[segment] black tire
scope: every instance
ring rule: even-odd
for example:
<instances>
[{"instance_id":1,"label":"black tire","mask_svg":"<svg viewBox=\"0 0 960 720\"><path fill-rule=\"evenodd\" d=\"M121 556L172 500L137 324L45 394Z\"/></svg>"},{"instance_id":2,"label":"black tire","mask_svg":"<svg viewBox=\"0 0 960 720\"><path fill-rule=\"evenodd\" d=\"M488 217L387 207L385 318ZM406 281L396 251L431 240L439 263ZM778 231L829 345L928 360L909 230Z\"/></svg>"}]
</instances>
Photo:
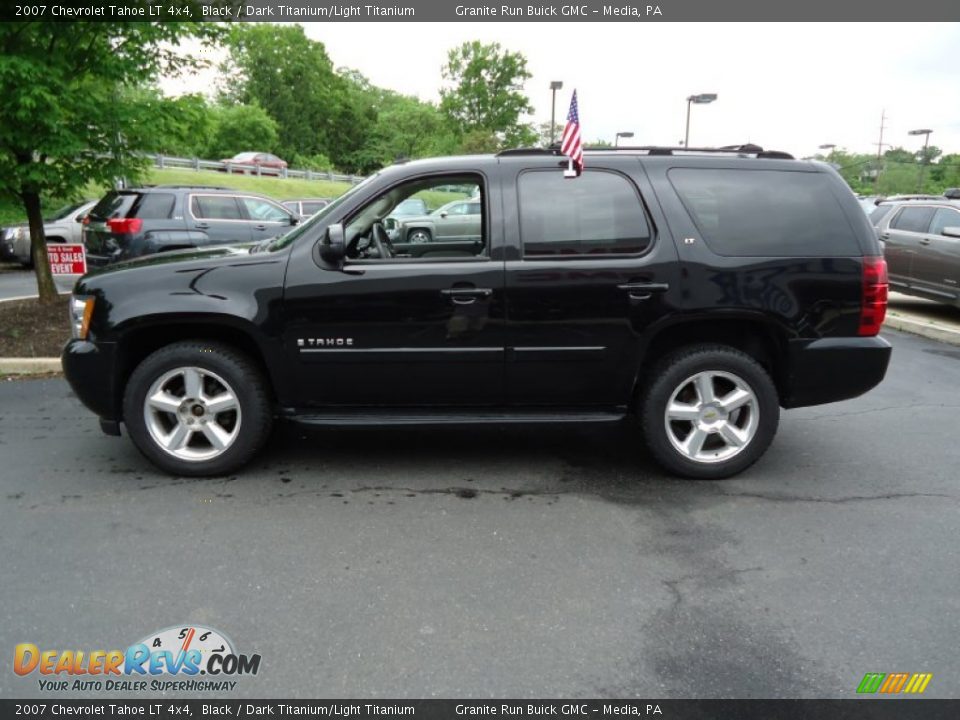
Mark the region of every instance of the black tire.
<instances>
[{"instance_id":1,"label":"black tire","mask_svg":"<svg viewBox=\"0 0 960 720\"><path fill-rule=\"evenodd\" d=\"M768 373L754 358L731 347L720 345L699 345L686 347L671 353L658 362L640 392L638 412L645 441L652 455L666 470L678 476L695 479L719 479L737 474L756 462L765 452L775 436L779 422L779 403L777 390ZM707 430L707 439L699 455L716 455L708 459L692 458L673 444L681 439L689 441L690 433L684 439L679 437L686 427L691 434L695 427L693 421L666 421L667 405L676 394L695 392L694 404L701 403L700 393L689 379L705 375L714 389L728 382L730 388L737 389L736 381L743 382L743 389L753 393L753 399L728 415L721 407L722 416L715 413L709 403L704 404L704 423L717 418L720 424L733 425L740 434L750 438L739 447L728 442L716 431ZM722 459L727 452L736 453L726 459ZM736 423L743 423L743 432Z\"/></svg>"},{"instance_id":2,"label":"black tire","mask_svg":"<svg viewBox=\"0 0 960 720\"><path fill-rule=\"evenodd\" d=\"M124 421L133 442L144 456L164 471L179 476L213 476L231 473L246 464L265 444L272 429L273 411L267 385L259 369L246 355L226 344L200 341L182 341L161 348L144 359L132 373L125 388L123 405ZM145 417L146 396L152 385L166 374L183 367L196 368L220 377L235 397L239 411L235 417L239 426L230 444L215 457L208 459L183 459L168 452L152 435Z\"/></svg>"}]
</instances>

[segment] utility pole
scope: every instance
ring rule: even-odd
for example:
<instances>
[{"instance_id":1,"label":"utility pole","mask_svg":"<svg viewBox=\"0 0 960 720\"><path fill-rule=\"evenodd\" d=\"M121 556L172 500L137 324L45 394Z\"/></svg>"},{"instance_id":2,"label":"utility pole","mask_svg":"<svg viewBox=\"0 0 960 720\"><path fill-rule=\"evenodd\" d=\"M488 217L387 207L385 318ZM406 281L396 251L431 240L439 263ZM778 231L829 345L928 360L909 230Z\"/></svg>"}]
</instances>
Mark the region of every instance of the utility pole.
<instances>
[{"instance_id":1,"label":"utility pole","mask_svg":"<svg viewBox=\"0 0 960 720\"><path fill-rule=\"evenodd\" d=\"M877 146L877 165L875 181L875 187L879 193L879 181L883 166L882 160L883 135L885 128L885 109L882 109L881 121Z\"/></svg>"}]
</instances>

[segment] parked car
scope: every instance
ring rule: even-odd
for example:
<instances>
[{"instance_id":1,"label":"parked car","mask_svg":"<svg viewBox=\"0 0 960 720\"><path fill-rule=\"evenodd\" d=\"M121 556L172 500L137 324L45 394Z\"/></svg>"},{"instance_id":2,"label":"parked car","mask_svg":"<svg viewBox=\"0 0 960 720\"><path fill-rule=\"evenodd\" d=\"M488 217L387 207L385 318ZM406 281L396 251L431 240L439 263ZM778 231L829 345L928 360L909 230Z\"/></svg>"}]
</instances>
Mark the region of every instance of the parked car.
<instances>
[{"instance_id":1,"label":"parked car","mask_svg":"<svg viewBox=\"0 0 960 720\"><path fill-rule=\"evenodd\" d=\"M873 230L843 179L831 168L749 145L715 151L629 148L586 153L586 169L575 179L564 178L562 157L549 150L505 151L496 156L449 157L398 164L367 178L287 235L257 244L170 253L117 265L81 278L71 299L73 334L62 355L65 374L77 396L100 418L103 431L118 435L122 424L140 451L165 471L179 475L216 475L234 472L264 447L276 418L330 427L426 424L615 423L636 416L635 429L660 465L679 477L720 478L742 471L762 456L776 434L781 410L857 397L883 380L892 349L878 334L886 312L887 270ZM469 248L455 254L423 242L423 254L410 253L390 241L382 223L406 199L444 186L473 183L478 189L480 235Z\"/></svg>"},{"instance_id":2,"label":"parked car","mask_svg":"<svg viewBox=\"0 0 960 720\"><path fill-rule=\"evenodd\" d=\"M83 234L89 265L98 266L154 253L223 244L240 244L259 241L282 234L300 222L300 218L278 203L266 197L234 190L201 186L177 186L169 185L111 191L91 209L86 219Z\"/></svg>"},{"instance_id":3,"label":"parked car","mask_svg":"<svg viewBox=\"0 0 960 720\"><path fill-rule=\"evenodd\" d=\"M304 199L287 200L282 202L284 206L293 213L298 215L303 219L308 218L329 204L330 198L306 198Z\"/></svg>"},{"instance_id":4,"label":"parked car","mask_svg":"<svg viewBox=\"0 0 960 720\"><path fill-rule=\"evenodd\" d=\"M287 162L270 153L258 152L242 152L230 158L221 160L221 162L232 166L223 170L235 173L270 175L282 175L287 166ZM245 167L232 167L234 166L247 166Z\"/></svg>"},{"instance_id":5,"label":"parked car","mask_svg":"<svg viewBox=\"0 0 960 720\"><path fill-rule=\"evenodd\" d=\"M928 196L928 199L884 202L877 207L886 211L882 216L877 227L879 238L885 243L885 256L888 262L890 287L900 292L949 304L960 307L960 199L949 199L945 196Z\"/></svg>"},{"instance_id":6,"label":"parked car","mask_svg":"<svg viewBox=\"0 0 960 720\"><path fill-rule=\"evenodd\" d=\"M47 243L80 243L82 238L82 222L91 208L95 205L97 201L83 201L66 205L44 219L44 232ZM19 263L28 268L33 266L29 226L25 223L3 229L0 239L0 260Z\"/></svg>"}]
</instances>

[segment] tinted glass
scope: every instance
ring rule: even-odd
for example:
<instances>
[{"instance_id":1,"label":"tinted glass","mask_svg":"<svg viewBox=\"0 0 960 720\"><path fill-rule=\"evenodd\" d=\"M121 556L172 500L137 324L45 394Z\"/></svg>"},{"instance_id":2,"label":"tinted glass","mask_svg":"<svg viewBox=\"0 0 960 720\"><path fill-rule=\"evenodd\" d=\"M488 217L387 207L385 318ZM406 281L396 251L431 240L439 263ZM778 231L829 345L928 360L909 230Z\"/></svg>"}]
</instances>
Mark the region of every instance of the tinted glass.
<instances>
[{"instance_id":1,"label":"tinted glass","mask_svg":"<svg viewBox=\"0 0 960 720\"><path fill-rule=\"evenodd\" d=\"M98 219L106 219L118 217L124 217L139 196L135 193L120 193L111 191L95 205L88 215Z\"/></svg>"},{"instance_id":2,"label":"tinted glass","mask_svg":"<svg viewBox=\"0 0 960 720\"><path fill-rule=\"evenodd\" d=\"M288 222L290 217L288 213L278 206L264 200L256 198L245 197L241 199L245 206L250 219L267 222Z\"/></svg>"},{"instance_id":3,"label":"tinted glass","mask_svg":"<svg viewBox=\"0 0 960 720\"><path fill-rule=\"evenodd\" d=\"M900 230L912 232L926 233L934 214L935 209L930 207L905 207L892 220L890 227Z\"/></svg>"},{"instance_id":4,"label":"tinted glass","mask_svg":"<svg viewBox=\"0 0 960 720\"><path fill-rule=\"evenodd\" d=\"M318 201L314 202L302 202L302 213L309 216L317 212L328 204L326 201Z\"/></svg>"},{"instance_id":5,"label":"tinted glass","mask_svg":"<svg viewBox=\"0 0 960 720\"><path fill-rule=\"evenodd\" d=\"M754 170L674 168L669 173L669 178L709 247L718 254L732 256L780 256L785 257L858 255L860 251L856 236L829 184L829 176L818 173Z\"/></svg>"},{"instance_id":6,"label":"tinted glass","mask_svg":"<svg viewBox=\"0 0 960 720\"><path fill-rule=\"evenodd\" d=\"M135 213L136 217L144 219L156 219L169 218L172 214L175 202L175 195L166 193L148 193L142 196L139 204Z\"/></svg>"},{"instance_id":7,"label":"tinted glass","mask_svg":"<svg viewBox=\"0 0 960 720\"><path fill-rule=\"evenodd\" d=\"M565 179L559 170L524 172L518 180L521 234L525 256L635 254L644 251L650 244L651 232L637 192L627 179L614 173L587 170L578 179Z\"/></svg>"},{"instance_id":8,"label":"tinted glass","mask_svg":"<svg viewBox=\"0 0 960 720\"><path fill-rule=\"evenodd\" d=\"M205 219L236 220L243 219L237 200L231 196L194 196L192 200L192 210L195 217Z\"/></svg>"},{"instance_id":9,"label":"tinted glass","mask_svg":"<svg viewBox=\"0 0 960 720\"><path fill-rule=\"evenodd\" d=\"M942 234L944 227L960 227L960 211L944 208L936 210L930 229L930 234Z\"/></svg>"},{"instance_id":10,"label":"tinted glass","mask_svg":"<svg viewBox=\"0 0 960 720\"><path fill-rule=\"evenodd\" d=\"M876 225L892 210L893 206L889 205L882 205L877 207L870 213L869 218L871 224Z\"/></svg>"},{"instance_id":11,"label":"tinted glass","mask_svg":"<svg viewBox=\"0 0 960 720\"><path fill-rule=\"evenodd\" d=\"M52 222L66 218L85 204L86 203L75 203L60 208L54 213L44 217L44 222Z\"/></svg>"}]
</instances>

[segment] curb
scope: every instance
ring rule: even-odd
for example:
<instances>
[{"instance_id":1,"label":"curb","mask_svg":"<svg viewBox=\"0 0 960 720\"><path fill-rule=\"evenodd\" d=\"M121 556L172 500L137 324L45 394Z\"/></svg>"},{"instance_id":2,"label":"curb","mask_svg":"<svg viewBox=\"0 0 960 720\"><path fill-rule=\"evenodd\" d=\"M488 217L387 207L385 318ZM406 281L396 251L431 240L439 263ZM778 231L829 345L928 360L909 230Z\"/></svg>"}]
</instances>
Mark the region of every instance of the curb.
<instances>
[{"instance_id":1,"label":"curb","mask_svg":"<svg viewBox=\"0 0 960 720\"><path fill-rule=\"evenodd\" d=\"M60 358L0 358L0 375L29 375L38 374L61 373L62 369Z\"/></svg>"},{"instance_id":2,"label":"curb","mask_svg":"<svg viewBox=\"0 0 960 720\"><path fill-rule=\"evenodd\" d=\"M894 313L888 312L884 322L884 327L917 335L934 340L955 345L960 345L960 330L955 329L927 321Z\"/></svg>"}]
</instances>

